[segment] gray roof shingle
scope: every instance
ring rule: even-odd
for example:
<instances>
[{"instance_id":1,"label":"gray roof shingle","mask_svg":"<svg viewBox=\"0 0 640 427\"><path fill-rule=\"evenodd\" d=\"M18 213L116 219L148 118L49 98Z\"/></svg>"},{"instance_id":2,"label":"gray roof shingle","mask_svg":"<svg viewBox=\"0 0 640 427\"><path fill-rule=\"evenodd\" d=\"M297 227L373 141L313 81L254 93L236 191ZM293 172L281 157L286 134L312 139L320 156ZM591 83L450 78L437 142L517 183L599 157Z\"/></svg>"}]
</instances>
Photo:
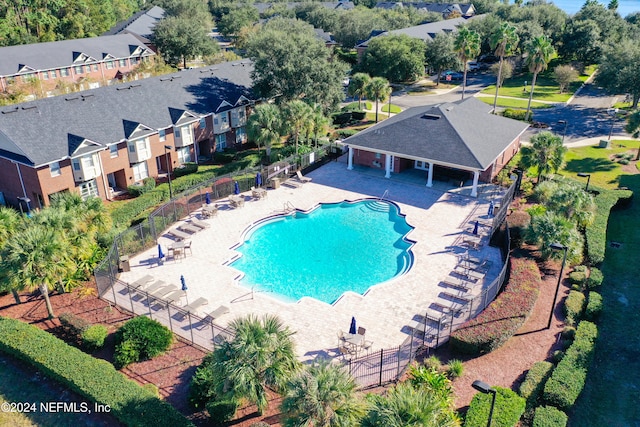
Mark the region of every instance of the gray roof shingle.
<instances>
[{"instance_id":1,"label":"gray roof shingle","mask_svg":"<svg viewBox=\"0 0 640 427\"><path fill-rule=\"evenodd\" d=\"M136 131L136 126L140 124L153 130L171 127L186 111L197 118L213 112L224 99L233 107L244 96L252 100L250 71L254 68L250 61L243 60L238 62L218 64L212 67L200 68L162 76L55 97L36 100L14 106L0 108L0 155L35 166L43 165L68 157L70 153L70 135L95 142L103 146L122 141Z\"/></svg>"},{"instance_id":2,"label":"gray roof shingle","mask_svg":"<svg viewBox=\"0 0 640 427\"><path fill-rule=\"evenodd\" d=\"M425 160L470 170L486 170L506 148L528 128L527 124L519 121L490 114L492 107L472 97L461 101L430 106L414 107L405 111L342 141L347 145L371 151L385 152L402 157Z\"/></svg>"}]
</instances>

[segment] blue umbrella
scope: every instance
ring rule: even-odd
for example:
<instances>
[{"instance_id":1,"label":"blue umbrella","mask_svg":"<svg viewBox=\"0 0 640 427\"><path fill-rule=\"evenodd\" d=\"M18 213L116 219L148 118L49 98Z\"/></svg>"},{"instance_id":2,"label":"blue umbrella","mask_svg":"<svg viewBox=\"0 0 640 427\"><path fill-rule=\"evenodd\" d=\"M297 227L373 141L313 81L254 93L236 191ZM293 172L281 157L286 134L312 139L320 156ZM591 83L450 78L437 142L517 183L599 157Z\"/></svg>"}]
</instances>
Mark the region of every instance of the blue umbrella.
<instances>
[{"instance_id":1,"label":"blue umbrella","mask_svg":"<svg viewBox=\"0 0 640 427\"><path fill-rule=\"evenodd\" d=\"M180 279L182 286L182 291L187 291L188 288L187 287L185 279L183 275L181 275Z\"/></svg>"},{"instance_id":2,"label":"blue umbrella","mask_svg":"<svg viewBox=\"0 0 640 427\"><path fill-rule=\"evenodd\" d=\"M357 332L356 321L355 317L352 317L352 318L349 331L350 334L356 334Z\"/></svg>"},{"instance_id":3,"label":"blue umbrella","mask_svg":"<svg viewBox=\"0 0 640 427\"><path fill-rule=\"evenodd\" d=\"M161 261L165 256L163 252L162 248L160 244L158 244L158 257Z\"/></svg>"},{"instance_id":4,"label":"blue umbrella","mask_svg":"<svg viewBox=\"0 0 640 427\"><path fill-rule=\"evenodd\" d=\"M476 235L478 234L479 223L476 219L473 230L473 234Z\"/></svg>"},{"instance_id":5,"label":"blue umbrella","mask_svg":"<svg viewBox=\"0 0 640 427\"><path fill-rule=\"evenodd\" d=\"M255 180L256 187L261 187L263 183L261 174L259 171L256 175Z\"/></svg>"},{"instance_id":6,"label":"blue umbrella","mask_svg":"<svg viewBox=\"0 0 640 427\"><path fill-rule=\"evenodd\" d=\"M209 192L206 192L205 197L205 202L208 206L211 202L210 196Z\"/></svg>"},{"instance_id":7,"label":"blue umbrella","mask_svg":"<svg viewBox=\"0 0 640 427\"><path fill-rule=\"evenodd\" d=\"M488 215L489 217L493 216L494 209L494 205L493 201L491 201L488 210Z\"/></svg>"},{"instance_id":8,"label":"blue umbrella","mask_svg":"<svg viewBox=\"0 0 640 427\"><path fill-rule=\"evenodd\" d=\"M234 183L234 194L240 194L240 191L239 184L236 180Z\"/></svg>"}]
</instances>

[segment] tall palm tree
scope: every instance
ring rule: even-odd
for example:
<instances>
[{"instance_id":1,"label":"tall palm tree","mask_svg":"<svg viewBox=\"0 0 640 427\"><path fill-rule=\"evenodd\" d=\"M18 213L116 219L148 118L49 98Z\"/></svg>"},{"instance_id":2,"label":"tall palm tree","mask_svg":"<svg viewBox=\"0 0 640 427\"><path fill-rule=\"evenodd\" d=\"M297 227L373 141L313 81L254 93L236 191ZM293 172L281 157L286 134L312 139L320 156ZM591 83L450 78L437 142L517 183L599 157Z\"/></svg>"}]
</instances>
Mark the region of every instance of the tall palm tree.
<instances>
[{"instance_id":1,"label":"tall palm tree","mask_svg":"<svg viewBox=\"0 0 640 427\"><path fill-rule=\"evenodd\" d=\"M26 289L30 290L39 289L44 298L50 319L54 317L54 313L49 297L49 290L54 288L61 278L68 274L73 265L65 248L65 243L56 230L34 223L25 229L15 233L14 238L3 247L1 268L6 271L11 271L10 284L13 289L19 290Z\"/></svg>"},{"instance_id":2,"label":"tall palm tree","mask_svg":"<svg viewBox=\"0 0 640 427\"><path fill-rule=\"evenodd\" d=\"M526 232L527 239L535 243L539 249L543 259L556 258L564 254L551 248L551 244L557 242L567 247L567 261L571 264L577 264L581 262L584 249L584 239L573 222L564 217L550 211L540 215L533 215L529 226Z\"/></svg>"},{"instance_id":3,"label":"tall palm tree","mask_svg":"<svg viewBox=\"0 0 640 427\"><path fill-rule=\"evenodd\" d=\"M298 154L298 147L300 135L308 126L308 122L311 115L311 106L300 100L294 100L289 102L285 106L282 124L287 133L294 137L295 145L295 153Z\"/></svg>"},{"instance_id":4,"label":"tall palm tree","mask_svg":"<svg viewBox=\"0 0 640 427\"><path fill-rule=\"evenodd\" d=\"M462 97L463 100L464 98L466 86L467 68L468 61L474 58L479 54L481 46L480 36L476 31L468 29L467 27L462 27L458 32L454 41L454 49L458 56L464 67Z\"/></svg>"},{"instance_id":5,"label":"tall palm tree","mask_svg":"<svg viewBox=\"0 0 640 427\"><path fill-rule=\"evenodd\" d=\"M310 117L309 126L309 130L313 137L315 148L319 147L318 146L318 135L323 133L329 128L330 122L323 112L322 108L319 104L315 104L312 110Z\"/></svg>"},{"instance_id":6,"label":"tall palm tree","mask_svg":"<svg viewBox=\"0 0 640 427\"><path fill-rule=\"evenodd\" d=\"M355 395L356 385L352 377L339 365L324 362L313 365L301 372L289 383L286 395L280 408L284 414L284 425L288 427L304 426L325 427L343 427L358 426L360 420L365 412L363 403L358 400Z\"/></svg>"},{"instance_id":7,"label":"tall palm tree","mask_svg":"<svg viewBox=\"0 0 640 427\"><path fill-rule=\"evenodd\" d=\"M448 402L444 403L436 393L425 387L414 387L409 381L397 385L388 392L387 396L373 395L371 408L361 423L362 427L459 427L460 422L455 412Z\"/></svg>"},{"instance_id":8,"label":"tall palm tree","mask_svg":"<svg viewBox=\"0 0 640 427\"><path fill-rule=\"evenodd\" d=\"M249 138L253 139L257 144L260 153L260 144L265 146L267 158L270 158L272 145L280 139L281 118L280 111L276 105L267 103L263 103L256 106L253 112L247 122L247 127Z\"/></svg>"},{"instance_id":9,"label":"tall palm tree","mask_svg":"<svg viewBox=\"0 0 640 427\"><path fill-rule=\"evenodd\" d=\"M496 55L500 58L496 85L496 89L494 101L493 112L495 115L496 111L498 94L502 79L502 69L504 60L504 56L512 54L515 50L519 41L519 37L517 33L517 28L508 22L504 22L491 34L490 45Z\"/></svg>"},{"instance_id":10,"label":"tall palm tree","mask_svg":"<svg viewBox=\"0 0 640 427\"><path fill-rule=\"evenodd\" d=\"M596 206L592 195L585 191L583 187L578 185L572 181L545 181L536 186L535 194L539 202L549 210L561 214L570 220L575 221L578 226L583 228L592 223L595 218L595 212Z\"/></svg>"},{"instance_id":11,"label":"tall palm tree","mask_svg":"<svg viewBox=\"0 0 640 427\"><path fill-rule=\"evenodd\" d=\"M525 121L529 120L532 99L536 81L538 74L546 69L550 61L555 54L555 50L552 45L548 37L545 35L533 38L527 48L527 54L526 63L528 66L529 70L533 75L530 94L528 102L527 111L525 117Z\"/></svg>"},{"instance_id":12,"label":"tall palm tree","mask_svg":"<svg viewBox=\"0 0 640 427\"><path fill-rule=\"evenodd\" d=\"M542 177L551 171L555 172L562 167L567 148L563 146L561 137L547 131L544 131L537 134L532 137L529 145L526 145L521 148L521 155L520 166L526 169L532 167L536 167L538 171L537 182L539 183Z\"/></svg>"},{"instance_id":13,"label":"tall palm tree","mask_svg":"<svg viewBox=\"0 0 640 427\"><path fill-rule=\"evenodd\" d=\"M379 110L378 106L379 101L384 102L391 93L391 88L388 80L382 77L375 77L365 86L365 93L368 98L375 100L375 118L376 124L378 121L378 116Z\"/></svg>"},{"instance_id":14,"label":"tall palm tree","mask_svg":"<svg viewBox=\"0 0 640 427\"><path fill-rule=\"evenodd\" d=\"M2 261L3 253L2 248L7 242L11 241L14 235L20 228L23 224L23 217L15 210L9 207L0 206L0 265L2 265ZM17 304L21 304L20 296L16 289L12 288L10 283L11 271L4 268L0 268L0 289L5 289L11 291Z\"/></svg>"},{"instance_id":15,"label":"tall palm tree","mask_svg":"<svg viewBox=\"0 0 640 427\"><path fill-rule=\"evenodd\" d=\"M370 82L371 78L368 74L364 73L356 73L350 78L349 83L347 90L348 91L348 95L353 97L356 96L358 97L358 108L361 109L361 101L366 92L365 89Z\"/></svg>"},{"instance_id":16,"label":"tall palm tree","mask_svg":"<svg viewBox=\"0 0 640 427\"><path fill-rule=\"evenodd\" d=\"M297 372L300 365L296 358L292 338L293 332L281 322L277 316L269 315L259 318L253 314L233 320L229 327L236 333L233 340L224 344L216 350L212 367L215 376L226 380L219 383L218 394L223 395L230 392L236 399L243 398L256 405L261 414L268 408L267 388L272 388L280 392L284 391L286 385Z\"/></svg>"}]
</instances>

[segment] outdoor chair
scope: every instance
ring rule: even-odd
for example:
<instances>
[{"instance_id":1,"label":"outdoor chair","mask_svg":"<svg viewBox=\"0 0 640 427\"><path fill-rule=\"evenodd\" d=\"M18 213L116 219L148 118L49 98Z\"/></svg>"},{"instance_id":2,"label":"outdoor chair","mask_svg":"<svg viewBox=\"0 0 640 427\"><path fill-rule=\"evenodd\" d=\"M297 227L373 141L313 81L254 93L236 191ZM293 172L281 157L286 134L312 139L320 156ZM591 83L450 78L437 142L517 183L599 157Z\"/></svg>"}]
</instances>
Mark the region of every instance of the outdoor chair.
<instances>
[{"instance_id":1,"label":"outdoor chair","mask_svg":"<svg viewBox=\"0 0 640 427\"><path fill-rule=\"evenodd\" d=\"M373 344L373 341L371 341L365 340L362 346L362 350L367 351L369 351L371 348Z\"/></svg>"},{"instance_id":2,"label":"outdoor chair","mask_svg":"<svg viewBox=\"0 0 640 427\"><path fill-rule=\"evenodd\" d=\"M201 228L195 226L195 225L187 223L183 223L185 224L181 224L178 228L184 231L190 232L190 233L194 234L201 230Z\"/></svg>"},{"instance_id":3,"label":"outdoor chair","mask_svg":"<svg viewBox=\"0 0 640 427\"><path fill-rule=\"evenodd\" d=\"M168 285L162 286L152 291L147 291L147 292L149 296L154 298L155 299L159 299L172 292L178 290L178 288L174 285L169 284L171 285Z\"/></svg>"},{"instance_id":4,"label":"outdoor chair","mask_svg":"<svg viewBox=\"0 0 640 427\"><path fill-rule=\"evenodd\" d=\"M134 289L144 289L144 287L151 283L154 279L154 277L150 275L146 275L136 280L136 281L130 284L130 287Z\"/></svg>"},{"instance_id":5,"label":"outdoor chair","mask_svg":"<svg viewBox=\"0 0 640 427\"><path fill-rule=\"evenodd\" d=\"M209 302L206 298L202 297L200 297L195 300L182 308L186 313L192 313L204 305L207 305Z\"/></svg>"},{"instance_id":6,"label":"outdoor chair","mask_svg":"<svg viewBox=\"0 0 640 427\"><path fill-rule=\"evenodd\" d=\"M301 171L297 170L296 173L297 179L302 183L312 182L312 178L303 176L301 172Z\"/></svg>"},{"instance_id":7,"label":"outdoor chair","mask_svg":"<svg viewBox=\"0 0 640 427\"><path fill-rule=\"evenodd\" d=\"M208 313L207 314L207 318L208 317L213 321L217 319L223 315L229 313L230 309L227 307L223 305L220 306L214 310Z\"/></svg>"},{"instance_id":8,"label":"outdoor chair","mask_svg":"<svg viewBox=\"0 0 640 427\"><path fill-rule=\"evenodd\" d=\"M200 229L204 229L210 227L210 225L206 222L203 221L196 218L192 218L190 221L193 225L200 228Z\"/></svg>"},{"instance_id":9,"label":"outdoor chair","mask_svg":"<svg viewBox=\"0 0 640 427\"><path fill-rule=\"evenodd\" d=\"M191 247L192 241L190 240L186 242L185 243L183 248L184 254L186 257L186 253L187 249L192 255L192 251Z\"/></svg>"},{"instance_id":10,"label":"outdoor chair","mask_svg":"<svg viewBox=\"0 0 640 427\"><path fill-rule=\"evenodd\" d=\"M364 336L366 332L366 329L363 327L358 327L357 334L360 335Z\"/></svg>"},{"instance_id":11,"label":"outdoor chair","mask_svg":"<svg viewBox=\"0 0 640 427\"><path fill-rule=\"evenodd\" d=\"M172 229L167 232L167 233L172 236L176 239L178 240L182 240L190 238L190 235L184 232L177 229Z\"/></svg>"},{"instance_id":12,"label":"outdoor chair","mask_svg":"<svg viewBox=\"0 0 640 427\"><path fill-rule=\"evenodd\" d=\"M164 295L162 299L166 301L168 303L173 303L179 301L182 297L186 295L186 293L180 289L172 291L168 294Z\"/></svg>"}]
</instances>

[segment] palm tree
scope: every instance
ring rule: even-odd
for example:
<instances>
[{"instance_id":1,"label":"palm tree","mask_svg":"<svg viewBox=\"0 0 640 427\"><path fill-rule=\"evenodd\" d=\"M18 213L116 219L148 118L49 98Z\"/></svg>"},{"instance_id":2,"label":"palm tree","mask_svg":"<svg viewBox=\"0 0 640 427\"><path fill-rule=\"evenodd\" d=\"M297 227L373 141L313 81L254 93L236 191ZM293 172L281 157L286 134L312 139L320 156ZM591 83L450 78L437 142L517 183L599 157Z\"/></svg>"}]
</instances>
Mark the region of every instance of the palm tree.
<instances>
[{"instance_id":1,"label":"palm tree","mask_svg":"<svg viewBox=\"0 0 640 427\"><path fill-rule=\"evenodd\" d=\"M286 395L282 403L281 410L285 414L284 425L290 427L307 425L317 427L344 427L357 426L365 412L363 403L359 402L355 395L356 385L352 377L339 365L324 362L313 365L301 372L289 383Z\"/></svg>"},{"instance_id":2,"label":"palm tree","mask_svg":"<svg viewBox=\"0 0 640 427\"><path fill-rule=\"evenodd\" d=\"M540 203L550 210L564 216L568 219L574 221L579 227L583 228L594 222L596 206L592 195L585 191L583 188L573 181L545 181L536 186L535 193Z\"/></svg>"},{"instance_id":3,"label":"palm tree","mask_svg":"<svg viewBox=\"0 0 640 427\"><path fill-rule=\"evenodd\" d=\"M2 263L0 267L5 271L11 271L12 273L9 279L11 288L17 290L27 289L31 291L38 288L44 297L50 320L55 317L49 297L49 292L64 276L68 274L73 265L68 255L64 240L60 236L57 230L33 223L29 227L14 234L14 238L5 245L2 251Z\"/></svg>"},{"instance_id":4,"label":"palm tree","mask_svg":"<svg viewBox=\"0 0 640 427\"><path fill-rule=\"evenodd\" d=\"M231 321L230 327L235 333L233 340L224 344L216 350L212 367L215 377L226 379L218 384L219 388L218 392L221 396L230 393L237 399L243 398L256 405L261 414L268 408L267 389L271 388L281 392L299 369L299 363L296 358L294 347L291 337L294 333L284 326L280 319L273 315L266 315L260 319L253 314Z\"/></svg>"},{"instance_id":5,"label":"palm tree","mask_svg":"<svg viewBox=\"0 0 640 427\"><path fill-rule=\"evenodd\" d=\"M378 116L379 110L378 105L379 101L384 102L391 92L391 88L388 80L382 77L375 77L365 86L365 93L368 98L375 100L375 117L376 124L378 121Z\"/></svg>"},{"instance_id":6,"label":"palm tree","mask_svg":"<svg viewBox=\"0 0 640 427\"><path fill-rule=\"evenodd\" d=\"M467 63L470 59L475 58L479 54L481 45L480 40L480 35L476 32L465 27L462 27L458 32L454 41L454 49L458 56L464 67L462 97L463 100L464 98L466 86L467 68Z\"/></svg>"},{"instance_id":7,"label":"palm tree","mask_svg":"<svg viewBox=\"0 0 640 427\"><path fill-rule=\"evenodd\" d=\"M14 235L19 229L23 223L22 220L22 216L15 210L8 207L0 206L0 265L2 265L2 249L4 245L12 239ZM21 303L20 297L16 289L12 288L10 283L11 271L5 268L0 268L0 289L5 289L11 291L17 304Z\"/></svg>"},{"instance_id":8,"label":"palm tree","mask_svg":"<svg viewBox=\"0 0 640 427\"><path fill-rule=\"evenodd\" d=\"M282 123L284 130L294 137L295 145L295 153L298 154L298 144L300 135L308 125L308 121L311 115L311 106L300 100L294 100L286 103L284 110L284 115Z\"/></svg>"},{"instance_id":9,"label":"palm tree","mask_svg":"<svg viewBox=\"0 0 640 427\"><path fill-rule=\"evenodd\" d=\"M366 92L365 89L370 82L371 78L368 74L364 73L356 73L350 78L348 88L348 95L353 97L356 96L358 97L358 108L361 109L361 101Z\"/></svg>"},{"instance_id":10,"label":"palm tree","mask_svg":"<svg viewBox=\"0 0 640 427\"><path fill-rule=\"evenodd\" d=\"M495 55L500 58L496 86L496 90L493 109L493 113L496 114L497 101L499 89L501 84L502 70L505 55L511 55L516 48L519 41L519 38L516 27L507 22L504 22L491 34L490 43L491 48L494 49Z\"/></svg>"},{"instance_id":11,"label":"palm tree","mask_svg":"<svg viewBox=\"0 0 640 427\"><path fill-rule=\"evenodd\" d=\"M526 62L529 68L529 70L533 75L530 94L525 118L525 122L529 120L532 99L534 91L537 75L546 69L550 61L555 54L555 50L547 36L542 36L533 38L527 48L527 57Z\"/></svg>"},{"instance_id":12,"label":"palm tree","mask_svg":"<svg viewBox=\"0 0 640 427\"><path fill-rule=\"evenodd\" d=\"M361 423L361 427L376 427L380 426L391 427L460 427L460 422L455 412L450 406L448 402L444 403L440 397L434 392L425 387L414 387L409 381L397 385L388 392L387 396L373 395L371 408Z\"/></svg>"},{"instance_id":13,"label":"palm tree","mask_svg":"<svg viewBox=\"0 0 640 427\"><path fill-rule=\"evenodd\" d=\"M280 111L277 106L268 103L264 103L256 106L247 123L247 127L249 138L253 139L258 144L258 151L260 151L260 144L264 145L266 149L266 156L270 159L271 151L271 146L279 140L281 135L279 131L281 127Z\"/></svg>"},{"instance_id":14,"label":"palm tree","mask_svg":"<svg viewBox=\"0 0 640 427\"><path fill-rule=\"evenodd\" d=\"M559 243L567 247L567 261L571 264L577 264L581 262L584 248L584 243L583 238L573 222L564 217L549 211L541 215L533 215L526 233L527 240L535 243L538 247L543 259L547 259L562 256L561 251L554 250L551 246L555 242Z\"/></svg>"},{"instance_id":15,"label":"palm tree","mask_svg":"<svg viewBox=\"0 0 640 427\"><path fill-rule=\"evenodd\" d=\"M523 146L521 150L521 155L520 166L525 169L536 167L538 171L537 182L539 183L543 175L551 171L556 172L563 164L564 158L567 148L563 146L561 137L547 131L543 131L535 135L531 138L530 145Z\"/></svg>"},{"instance_id":16,"label":"palm tree","mask_svg":"<svg viewBox=\"0 0 640 427\"><path fill-rule=\"evenodd\" d=\"M312 109L309 125L309 130L313 137L314 143L316 149L318 146L318 135L325 132L329 127L330 123L328 118L325 116L321 106L316 103Z\"/></svg>"}]
</instances>

